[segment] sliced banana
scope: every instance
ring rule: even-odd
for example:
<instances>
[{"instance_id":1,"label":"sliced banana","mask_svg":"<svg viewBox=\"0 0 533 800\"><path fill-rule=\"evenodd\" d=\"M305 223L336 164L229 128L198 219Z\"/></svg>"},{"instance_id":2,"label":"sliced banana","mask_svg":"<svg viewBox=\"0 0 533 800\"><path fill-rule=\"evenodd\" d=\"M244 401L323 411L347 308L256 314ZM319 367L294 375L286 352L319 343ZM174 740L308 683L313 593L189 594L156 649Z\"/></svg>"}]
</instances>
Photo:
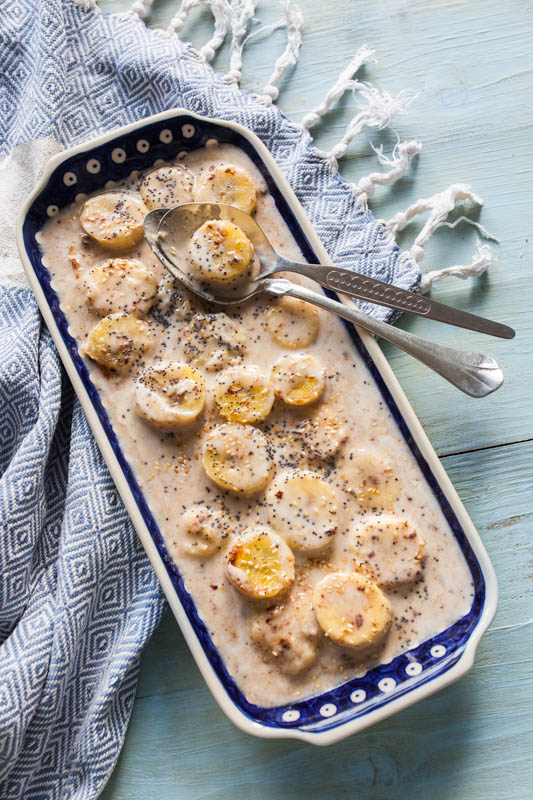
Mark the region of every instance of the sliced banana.
<instances>
[{"instance_id":1,"label":"sliced banana","mask_svg":"<svg viewBox=\"0 0 533 800\"><path fill-rule=\"evenodd\" d=\"M82 209L80 217L80 223L85 232L102 246L117 249L130 247L138 243L143 237L143 220L146 213L146 209L140 198L133 194L125 192L112 191L94 196L86 201Z\"/></svg>"},{"instance_id":2,"label":"sliced banana","mask_svg":"<svg viewBox=\"0 0 533 800\"><path fill-rule=\"evenodd\" d=\"M290 471L278 475L269 489L267 496L269 518L272 526L286 538L294 549L305 551L314 551L322 549L329 544L337 529L337 502L335 490L319 476L309 471Z\"/></svg>"},{"instance_id":3,"label":"sliced banana","mask_svg":"<svg viewBox=\"0 0 533 800\"><path fill-rule=\"evenodd\" d=\"M184 165L174 165L172 166L164 166L149 172L142 179L139 186L139 191L145 205L148 209L167 208L172 208L180 204L193 202L194 196L194 176Z\"/></svg>"},{"instance_id":4,"label":"sliced banana","mask_svg":"<svg viewBox=\"0 0 533 800\"><path fill-rule=\"evenodd\" d=\"M200 280L215 284L232 285L242 280L250 274L254 251L252 243L240 228L228 220L218 219L207 221L196 230L191 239L188 252L189 259L196 275Z\"/></svg>"},{"instance_id":5,"label":"sliced banana","mask_svg":"<svg viewBox=\"0 0 533 800\"><path fill-rule=\"evenodd\" d=\"M224 424L213 429L207 436L202 449L202 464L206 473L210 479L223 489L242 495L250 495L260 491L265 487L269 479L272 465L267 439L263 433L251 426Z\"/></svg>"},{"instance_id":6,"label":"sliced banana","mask_svg":"<svg viewBox=\"0 0 533 800\"><path fill-rule=\"evenodd\" d=\"M327 575L318 582L313 591L313 605L317 619L326 636L337 644L352 648L362 654L380 645L389 630L392 618L392 608L389 601L378 586L365 576L355 573L334 572Z\"/></svg>"},{"instance_id":7,"label":"sliced banana","mask_svg":"<svg viewBox=\"0 0 533 800\"><path fill-rule=\"evenodd\" d=\"M249 175L243 170L230 164L212 165L199 180L195 196L196 201L218 203L237 207L249 215L255 210L257 196L256 189Z\"/></svg>"},{"instance_id":8,"label":"sliced banana","mask_svg":"<svg viewBox=\"0 0 533 800\"><path fill-rule=\"evenodd\" d=\"M144 357L153 351L155 342L149 325L135 316L126 314L114 314L103 318L98 323L90 332L83 350L86 355L101 366L122 373L126 373L144 366Z\"/></svg>"},{"instance_id":9,"label":"sliced banana","mask_svg":"<svg viewBox=\"0 0 533 800\"><path fill-rule=\"evenodd\" d=\"M378 513L390 510L400 497L401 491L401 484L395 472L390 457L383 451L376 448L372 450L362 449L353 450L345 458L338 471L343 488L357 500L363 510Z\"/></svg>"},{"instance_id":10,"label":"sliced banana","mask_svg":"<svg viewBox=\"0 0 533 800\"><path fill-rule=\"evenodd\" d=\"M424 562L424 544L414 526L408 521L392 517L376 516L354 526L351 533L355 554L358 561L379 585L389 589L413 583L421 576Z\"/></svg>"},{"instance_id":11,"label":"sliced banana","mask_svg":"<svg viewBox=\"0 0 533 800\"><path fill-rule=\"evenodd\" d=\"M283 355L272 365L271 378L275 394L289 405L296 406L308 405L317 401L324 391L325 385L325 372L319 361L312 355L301 353Z\"/></svg>"},{"instance_id":12,"label":"sliced banana","mask_svg":"<svg viewBox=\"0 0 533 800\"><path fill-rule=\"evenodd\" d=\"M308 461L324 461L332 458L337 454L348 435L346 428L334 412L327 410L322 410L317 414L298 422L290 432L288 446L296 446L300 453L304 454Z\"/></svg>"},{"instance_id":13,"label":"sliced banana","mask_svg":"<svg viewBox=\"0 0 533 800\"><path fill-rule=\"evenodd\" d=\"M315 307L304 301L293 297L286 296L279 299L273 303L267 314L267 329L275 342L281 346L290 349L296 349L306 347L314 343L318 335L319 329L319 316Z\"/></svg>"},{"instance_id":14,"label":"sliced banana","mask_svg":"<svg viewBox=\"0 0 533 800\"><path fill-rule=\"evenodd\" d=\"M210 372L220 370L232 363L241 360L246 351L246 337L240 325L224 313L216 314L195 314L188 324L183 333L182 342L184 353L188 360Z\"/></svg>"},{"instance_id":15,"label":"sliced banana","mask_svg":"<svg viewBox=\"0 0 533 800\"><path fill-rule=\"evenodd\" d=\"M204 381L198 370L187 364L176 362L164 362L156 366L143 370L138 377L135 384L136 409L141 416L155 426L168 429L177 429L195 422L203 411L206 397L206 389Z\"/></svg>"},{"instance_id":16,"label":"sliced banana","mask_svg":"<svg viewBox=\"0 0 533 800\"><path fill-rule=\"evenodd\" d=\"M231 367L224 371L218 376L214 391L214 395L218 411L227 421L245 424L260 422L266 418L272 409L274 398L274 391L269 380L256 365L252 365Z\"/></svg>"},{"instance_id":17,"label":"sliced banana","mask_svg":"<svg viewBox=\"0 0 533 800\"><path fill-rule=\"evenodd\" d=\"M87 303L93 312L101 316L106 316L113 313L124 312L144 316L150 309L156 297L158 285L154 274L150 271L138 260L127 258L113 258L90 270L83 283L83 287L87 297Z\"/></svg>"},{"instance_id":18,"label":"sliced banana","mask_svg":"<svg viewBox=\"0 0 533 800\"><path fill-rule=\"evenodd\" d=\"M247 596L255 599L270 598L278 595L291 585L295 578L294 555L284 539L266 526L257 526L246 530L241 534L230 548L226 558L226 574L231 583L240 591Z\"/></svg>"},{"instance_id":19,"label":"sliced banana","mask_svg":"<svg viewBox=\"0 0 533 800\"><path fill-rule=\"evenodd\" d=\"M209 557L219 550L223 541L228 536L228 527L221 512L212 510L201 504L187 509L182 516L180 522L181 539L180 543L183 550L190 555L200 558Z\"/></svg>"},{"instance_id":20,"label":"sliced banana","mask_svg":"<svg viewBox=\"0 0 533 800\"><path fill-rule=\"evenodd\" d=\"M322 632L318 624L312 603L312 594L310 590L302 591L293 588L288 599L265 611L253 620L251 628L251 638L261 650L266 661L273 662L283 674L296 675L304 671L317 659L317 644Z\"/></svg>"}]
</instances>

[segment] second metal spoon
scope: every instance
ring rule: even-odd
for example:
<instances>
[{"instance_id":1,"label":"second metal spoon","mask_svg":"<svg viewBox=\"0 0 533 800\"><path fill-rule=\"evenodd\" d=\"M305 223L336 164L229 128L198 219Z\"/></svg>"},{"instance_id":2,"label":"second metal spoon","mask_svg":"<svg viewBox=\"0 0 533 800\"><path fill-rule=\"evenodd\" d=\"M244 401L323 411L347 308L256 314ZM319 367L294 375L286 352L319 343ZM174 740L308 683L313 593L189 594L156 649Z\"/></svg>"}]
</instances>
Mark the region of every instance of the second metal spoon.
<instances>
[{"instance_id":1,"label":"second metal spoon","mask_svg":"<svg viewBox=\"0 0 533 800\"><path fill-rule=\"evenodd\" d=\"M166 209L158 209L150 212L145 218L143 225L147 241L158 258L173 276L191 291L206 301L224 306L239 304L256 295L266 293L275 296L291 295L323 308L360 327L394 344L424 363L462 391L473 397L483 397L497 390L503 384L503 373L494 359L481 353L462 351L427 340L369 317L353 308L331 299L324 295L280 278L254 280L249 292L245 297L220 296L200 282L196 282L185 269L181 270L165 253L172 248L177 252L186 252L188 240L175 243L165 228L161 232L160 223L170 211ZM201 224L203 220L197 223L188 236ZM160 246L164 241L165 247Z\"/></svg>"}]
</instances>

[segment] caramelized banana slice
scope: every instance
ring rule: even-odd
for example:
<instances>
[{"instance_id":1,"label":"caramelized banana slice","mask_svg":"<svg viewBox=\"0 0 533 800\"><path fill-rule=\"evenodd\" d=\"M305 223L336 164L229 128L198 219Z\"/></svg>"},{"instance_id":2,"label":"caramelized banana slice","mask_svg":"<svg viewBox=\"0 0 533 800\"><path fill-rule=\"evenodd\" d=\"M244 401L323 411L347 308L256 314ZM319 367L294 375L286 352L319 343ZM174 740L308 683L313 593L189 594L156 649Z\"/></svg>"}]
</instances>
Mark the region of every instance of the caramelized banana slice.
<instances>
[{"instance_id":1,"label":"caramelized banana slice","mask_svg":"<svg viewBox=\"0 0 533 800\"><path fill-rule=\"evenodd\" d=\"M229 550L226 560L226 574L231 583L240 591L247 596L255 599L270 598L280 594L291 585L295 578L294 556L285 540L266 526L259 526L245 530L236 540Z\"/></svg>"},{"instance_id":2,"label":"caramelized banana slice","mask_svg":"<svg viewBox=\"0 0 533 800\"><path fill-rule=\"evenodd\" d=\"M337 528L337 502L334 489L317 475L307 471L291 471L280 474L272 484L267 495L269 517L272 525L284 536L295 549L306 551L317 551L328 545Z\"/></svg>"},{"instance_id":3,"label":"caramelized banana slice","mask_svg":"<svg viewBox=\"0 0 533 800\"><path fill-rule=\"evenodd\" d=\"M102 246L117 249L130 247L138 243L143 238L143 230L142 223L147 211L140 198L131 193L116 191L112 191L91 197L85 202L80 217L80 223L85 232Z\"/></svg>"},{"instance_id":4,"label":"caramelized banana slice","mask_svg":"<svg viewBox=\"0 0 533 800\"><path fill-rule=\"evenodd\" d=\"M252 639L262 651L266 661L273 662L283 674L296 675L304 671L317 659L317 643L322 633L313 610L311 591L300 591L294 586L288 599L269 609L254 619L251 629Z\"/></svg>"},{"instance_id":5,"label":"caramelized banana slice","mask_svg":"<svg viewBox=\"0 0 533 800\"><path fill-rule=\"evenodd\" d=\"M319 316L315 307L304 301L293 297L286 296L279 299L273 303L267 314L267 329L275 342L281 346L290 349L296 349L306 347L314 343L318 335L319 329Z\"/></svg>"},{"instance_id":6,"label":"caramelized banana slice","mask_svg":"<svg viewBox=\"0 0 533 800\"><path fill-rule=\"evenodd\" d=\"M366 522L355 525L352 531L354 550L358 560L373 579L381 586L389 589L413 583L421 576L424 559L424 543L419 536L415 527L406 520L399 520L394 517L377 516L366 520Z\"/></svg>"},{"instance_id":7,"label":"caramelized banana slice","mask_svg":"<svg viewBox=\"0 0 533 800\"><path fill-rule=\"evenodd\" d=\"M317 619L326 636L336 643L354 649L362 655L379 646L388 632L392 618L392 608L387 598L375 583L360 574L353 573L335 572L327 575L318 582L313 591L313 605Z\"/></svg>"},{"instance_id":8,"label":"caramelized banana slice","mask_svg":"<svg viewBox=\"0 0 533 800\"><path fill-rule=\"evenodd\" d=\"M272 365L271 377L275 394L289 405L296 406L308 405L315 402L322 394L325 387L325 372L318 359L308 354L298 353L283 356Z\"/></svg>"},{"instance_id":9,"label":"caramelized banana slice","mask_svg":"<svg viewBox=\"0 0 533 800\"><path fill-rule=\"evenodd\" d=\"M264 420L271 411L274 400L274 392L267 377L255 365L232 367L221 373L217 379L214 394L218 411L229 422L244 423L254 423Z\"/></svg>"},{"instance_id":10,"label":"caramelized banana slice","mask_svg":"<svg viewBox=\"0 0 533 800\"><path fill-rule=\"evenodd\" d=\"M256 190L252 181L246 172L239 168L229 164L212 165L207 172L199 179L195 198L197 202L209 202L235 206L248 214L252 214L256 205Z\"/></svg>"},{"instance_id":11,"label":"caramelized banana slice","mask_svg":"<svg viewBox=\"0 0 533 800\"><path fill-rule=\"evenodd\" d=\"M208 477L223 489L242 495L250 495L260 491L265 487L270 477L271 461L268 449L268 439L258 430L250 426L223 424L213 429L207 436L202 449L202 464Z\"/></svg>"},{"instance_id":12,"label":"caramelized banana slice","mask_svg":"<svg viewBox=\"0 0 533 800\"><path fill-rule=\"evenodd\" d=\"M194 176L184 165L174 165L172 166L164 166L149 172L142 178L139 188L139 192L146 207L150 210L160 208L172 208L180 204L193 202L194 197L193 193L194 187Z\"/></svg>"},{"instance_id":13,"label":"caramelized banana slice","mask_svg":"<svg viewBox=\"0 0 533 800\"><path fill-rule=\"evenodd\" d=\"M252 243L239 227L227 220L220 219L207 221L196 230L191 239L188 253L190 261L199 279L210 283L226 285L232 285L249 275L254 252Z\"/></svg>"},{"instance_id":14,"label":"caramelized banana slice","mask_svg":"<svg viewBox=\"0 0 533 800\"><path fill-rule=\"evenodd\" d=\"M181 516L180 525L182 533L181 546L185 552L199 558L209 557L220 549L222 541L228 534L227 526L221 512L212 510L202 504L190 508Z\"/></svg>"},{"instance_id":15,"label":"caramelized banana slice","mask_svg":"<svg viewBox=\"0 0 533 800\"><path fill-rule=\"evenodd\" d=\"M132 315L124 314L113 314L100 320L90 333L83 350L86 355L103 367L122 373L127 373L132 370L143 366L143 360L153 349L155 343L149 326L143 321Z\"/></svg>"},{"instance_id":16,"label":"caramelized banana slice","mask_svg":"<svg viewBox=\"0 0 533 800\"><path fill-rule=\"evenodd\" d=\"M90 270L84 281L83 285L87 298L87 303L93 312L101 316L106 316L113 313L123 312L144 316L150 309L156 298L158 286L155 276L139 260L126 258L113 258Z\"/></svg>"},{"instance_id":17,"label":"caramelized banana slice","mask_svg":"<svg viewBox=\"0 0 533 800\"><path fill-rule=\"evenodd\" d=\"M377 449L370 450L358 449L350 453L344 464L339 466L339 475L345 490L356 498L358 502L364 510L379 513L390 509L399 498L401 491L400 481L394 471L391 459L387 454Z\"/></svg>"},{"instance_id":18,"label":"caramelized banana slice","mask_svg":"<svg viewBox=\"0 0 533 800\"><path fill-rule=\"evenodd\" d=\"M193 423L203 411L205 403L206 389L204 381L198 370L186 364L177 362L165 362L157 366L146 369L138 376L135 385L136 408L139 414L150 423L158 427L169 429L178 429Z\"/></svg>"}]
</instances>

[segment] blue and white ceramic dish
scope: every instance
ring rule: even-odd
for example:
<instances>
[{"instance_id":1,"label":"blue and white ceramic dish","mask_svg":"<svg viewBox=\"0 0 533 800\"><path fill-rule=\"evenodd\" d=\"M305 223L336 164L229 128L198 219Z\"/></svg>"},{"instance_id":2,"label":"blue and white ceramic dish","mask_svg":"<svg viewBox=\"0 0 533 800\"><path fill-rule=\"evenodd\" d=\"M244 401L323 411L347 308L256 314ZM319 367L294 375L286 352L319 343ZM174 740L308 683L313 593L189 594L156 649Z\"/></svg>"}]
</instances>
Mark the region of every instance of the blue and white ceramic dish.
<instances>
[{"instance_id":1,"label":"blue and white ceramic dish","mask_svg":"<svg viewBox=\"0 0 533 800\"><path fill-rule=\"evenodd\" d=\"M284 707L264 708L249 704L229 675L172 560L167 555L162 536L133 473L122 452L113 429L72 336L42 260L36 236L46 221L64 206L133 173L153 166L156 161L174 159L179 153L201 147L211 138L241 147L259 168L277 205L307 261L327 263L328 258L294 194L270 154L256 136L237 124L208 119L175 109L128 126L59 155L49 162L46 172L24 208L18 224L18 246L30 284L119 491L202 674L222 709L243 730L262 737L292 737L323 745L334 742L391 715L456 680L471 667L478 641L494 616L497 599L497 582L486 552L475 529L385 359L373 338L348 325L354 345L367 365L398 426L440 504L470 567L475 591L473 603L468 613L446 630L390 662L369 671L364 677L347 681L332 690Z\"/></svg>"}]
</instances>

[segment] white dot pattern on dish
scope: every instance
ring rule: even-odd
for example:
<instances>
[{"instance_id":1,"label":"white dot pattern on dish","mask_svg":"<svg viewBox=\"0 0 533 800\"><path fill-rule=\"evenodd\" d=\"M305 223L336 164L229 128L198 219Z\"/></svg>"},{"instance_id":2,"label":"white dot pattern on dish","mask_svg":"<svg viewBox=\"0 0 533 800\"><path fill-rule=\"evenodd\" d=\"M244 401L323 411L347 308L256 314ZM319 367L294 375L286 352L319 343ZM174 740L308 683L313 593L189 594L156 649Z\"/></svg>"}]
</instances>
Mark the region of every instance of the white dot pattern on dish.
<instances>
[{"instance_id":1,"label":"white dot pattern on dish","mask_svg":"<svg viewBox=\"0 0 533 800\"><path fill-rule=\"evenodd\" d=\"M446 653L446 648L442 645L436 645L432 647L430 651L431 655L435 658L442 658Z\"/></svg>"},{"instance_id":2,"label":"white dot pattern on dish","mask_svg":"<svg viewBox=\"0 0 533 800\"><path fill-rule=\"evenodd\" d=\"M116 148L112 150L111 157L114 163L123 163L126 158L126 151L122 148Z\"/></svg>"},{"instance_id":3,"label":"white dot pattern on dish","mask_svg":"<svg viewBox=\"0 0 533 800\"><path fill-rule=\"evenodd\" d=\"M407 675L412 676L416 676L422 672L422 665L418 662L411 662L406 666L405 671Z\"/></svg>"},{"instance_id":4,"label":"white dot pattern on dish","mask_svg":"<svg viewBox=\"0 0 533 800\"><path fill-rule=\"evenodd\" d=\"M153 168L158 168L164 166L166 163L164 159L157 159L153 164Z\"/></svg>"},{"instance_id":5,"label":"white dot pattern on dish","mask_svg":"<svg viewBox=\"0 0 533 800\"><path fill-rule=\"evenodd\" d=\"M52 217L58 214L59 209L57 205L49 205L47 208L46 212L48 216L48 217Z\"/></svg>"},{"instance_id":6,"label":"white dot pattern on dish","mask_svg":"<svg viewBox=\"0 0 533 800\"><path fill-rule=\"evenodd\" d=\"M213 138L211 138L207 140L205 146L208 147L214 147L218 146L219 143L217 139Z\"/></svg>"},{"instance_id":7,"label":"white dot pattern on dish","mask_svg":"<svg viewBox=\"0 0 533 800\"><path fill-rule=\"evenodd\" d=\"M195 129L193 125L187 124L182 126L182 133L185 138L191 138L195 133Z\"/></svg>"},{"instance_id":8,"label":"white dot pattern on dish","mask_svg":"<svg viewBox=\"0 0 533 800\"><path fill-rule=\"evenodd\" d=\"M366 698L366 691L362 689L358 689L358 690L353 691L350 696L350 700L354 703L359 703L363 702Z\"/></svg>"},{"instance_id":9,"label":"white dot pattern on dish","mask_svg":"<svg viewBox=\"0 0 533 800\"><path fill-rule=\"evenodd\" d=\"M96 174L100 172L101 166L100 162L96 159L92 158L94 159L89 159L86 166L87 170L90 174Z\"/></svg>"},{"instance_id":10,"label":"white dot pattern on dish","mask_svg":"<svg viewBox=\"0 0 533 800\"><path fill-rule=\"evenodd\" d=\"M69 171L64 174L63 179L64 184L68 187L71 186L75 185L77 182L77 177L74 172Z\"/></svg>"},{"instance_id":11,"label":"white dot pattern on dish","mask_svg":"<svg viewBox=\"0 0 533 800\"><path fill-rule=\"evenodd\" d=\"M87 198L87 194L83 193L77 193L75 197L75 202L79 203L84 202Z\"/></svg>"},{"instance_id":12,"label":"white dot pattern on dish","mask_svg":"<svg viewBox=\"0 0 533 800\"><path fill-rule=\"evenodd\" d=\"M283 713L282 717L283 721L288 722L292 722L297 721L300 717L300 712L295 709L289 709Z\"/></svg>"},{"instance_id":13,"label":"white dot pattern on dish","mask_svg":"<svg viewBox=\"0 0 533 800\"><path fill-rule=\"evenodd\" d=\"M145 139L141 139L139 140L138 140L136 145L137 149L140 153L147 153L150 147L149 142Z\"/></svg>"},{"instance_id":14,"label":"white dot pattern on dish","mask_svg":"<svg viewBox=\"0 0 533 800\"><path fill-rule=\"evenodd\" d=\"M327 703L320 707L319 713L323 717L330 717L334 715L337 711L337 707L331 703Z\"/></svg>"},{"instance_id":15,"label":"white dot pattern on dish","mask_svg":"<svg viewBox=\"0 0 533 800\"><path fill-rule=\"evenodd\" d=\"M172 141L173 137L172 131L169 129L164 129L159 133L159 138L162 143L169 143Z\"/></svg>"},{"instance_id":16,"label":"white dot pattern on dish","mask_svg":"<svg viewBox=\"0 0 533 800\"><path fill-rule=\"evenodd\" d=\"M389 692L393 690L396 686L396 681L392 678L384 678L378 682L378 688L383 692Z\"/></svg>"}]
</instances>

